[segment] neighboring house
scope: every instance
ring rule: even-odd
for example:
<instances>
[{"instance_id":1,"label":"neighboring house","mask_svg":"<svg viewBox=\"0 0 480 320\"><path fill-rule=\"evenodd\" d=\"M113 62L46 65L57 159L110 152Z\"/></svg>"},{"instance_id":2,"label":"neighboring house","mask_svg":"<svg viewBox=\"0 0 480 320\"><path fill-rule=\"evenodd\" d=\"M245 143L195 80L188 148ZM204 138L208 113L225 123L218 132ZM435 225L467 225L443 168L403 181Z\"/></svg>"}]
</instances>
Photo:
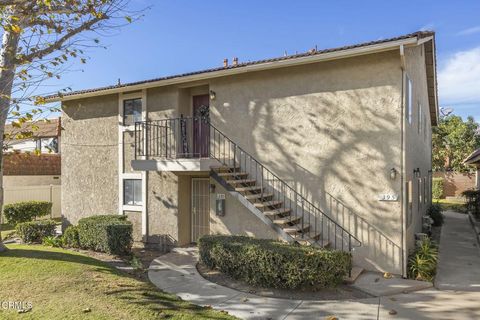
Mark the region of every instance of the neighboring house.
<instances>
[{"instance_id":1,"label":"neighboring house","mask_svg":"<svg viewBox=\"0 0 480 320\"><path fill-rule=\"evenodd\" d=\"M5 153L3 157L3 184L5 188L14 187L33 186L56 185L61 185L61 159L60 154L39 154L14 152L12 153Z\"/></svg>"},{"instance_id":2,"label":"neighboring house","mask_svg":"<svg viewBox=\"0 0 480 320\"><path fill-rule=\"evenodd\" d=\"M63 187L62 210L66 223L77 223L81 217L114 212L127 215L134 225L135 239L151 246L167 247L188 245L207 233L236 234L293 241L352 251L355 264L366 269L387 271L405 275L408 253L415 248L414 233L421 232L422 218L431 201L431 128L436 125L438 116L434 32L418 32L401 37L253 62L227 64L218 68L126 84L73 92L61 96L48 96L48 101L62 101L62 119L64 130L61 143Z\"/></svg>"},{"instance_id":3,"label":"neighboring house","mask_svg":"<svg viewBox=\"0 0 480 320\"><path fill-rule=\"evenodd\" d=\"M467 172L445 171L437 171L433 173L433 178L443 178L443 197L454 197L458 198L462 197L462 193L467 190L473 190L476 186L476 176L474 172Z\"/></svg>"},{"instance_id":4,"label":"neighboring house","mask_svg":"<svg viewBox=\"0 0 480 320\"><path fill-rule=\"evenodd\" d=\"M472 166L476 168L476 175L474 187L476 189L480 189L480 149L477 149L464 160L464 164Z\"/></svg>"},{"instance_id":5,"label":"neighboring house","mask_svg":"<svg viewBox=\"0 0 480 320\"><path fill-rule=\"evenodd\" d=\"M53 119L48 119L29 122L25 122L18 127L11 124L5 124L5 132L4 151L34 152L39 153L60 153L61 125L61 117Z\"/></svg>"},{"instance_id":6,"label":"neighboring house","mask_svg":"<svg viewBox=\"0 0 480 320\"><path fill-rule=\"evenodd\" d=\"M9 124L5 125L5 135L3 161L3 172L4 204L14 203L22 201L39 200L49 201L53 203L52 212L52 217L60 217L61 179L61 157L60 153L61 125L61 119L57 118L24 123L19 127Z\"/></svg>"}]
</instances>

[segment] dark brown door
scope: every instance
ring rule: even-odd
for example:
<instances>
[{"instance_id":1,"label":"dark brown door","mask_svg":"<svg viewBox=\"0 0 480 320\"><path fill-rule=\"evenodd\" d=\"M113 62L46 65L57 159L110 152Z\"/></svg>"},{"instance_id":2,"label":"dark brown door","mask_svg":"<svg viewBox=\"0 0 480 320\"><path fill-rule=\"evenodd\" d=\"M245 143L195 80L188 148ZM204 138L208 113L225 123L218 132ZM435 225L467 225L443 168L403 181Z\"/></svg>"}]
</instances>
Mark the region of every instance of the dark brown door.
<instances>
[{"instance_id":1,"label":"dark brown door","mask_svg":"<svg viewBox=\"0 0 480 320\"><path fill-rule=\"evenodd\" d=\"M194 157L200 157L202 158L209 157L209 94L205 95L201 95L193 96L193 115L194 119L193 126L193 142L194 140L193 149Z\"/></svg>"}]
</instances>

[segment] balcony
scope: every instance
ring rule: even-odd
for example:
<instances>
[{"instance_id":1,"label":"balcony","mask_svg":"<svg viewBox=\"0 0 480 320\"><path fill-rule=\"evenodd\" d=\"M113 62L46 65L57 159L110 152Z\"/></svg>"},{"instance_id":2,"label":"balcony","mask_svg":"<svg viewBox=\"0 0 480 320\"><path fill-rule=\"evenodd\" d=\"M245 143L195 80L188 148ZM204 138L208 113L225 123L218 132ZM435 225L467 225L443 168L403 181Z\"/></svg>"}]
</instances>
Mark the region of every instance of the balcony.
<instances>
[{"instance_id":1,"label":"balcony","mask_svg":"<svg viewBox=\"0 0 480 320\"><path fill-rule=\"evenodd\" d=\"M210 171L211 166L218 166L221 164L210 156L212 149L216 147L213 141L213 134L208 119L196 117L182 118L177 118L158 120L139 122L135 123L135 158L132 162L132 169L139 171L160 171L183 172L191 172Z\"/></svg>"}]
</instances>

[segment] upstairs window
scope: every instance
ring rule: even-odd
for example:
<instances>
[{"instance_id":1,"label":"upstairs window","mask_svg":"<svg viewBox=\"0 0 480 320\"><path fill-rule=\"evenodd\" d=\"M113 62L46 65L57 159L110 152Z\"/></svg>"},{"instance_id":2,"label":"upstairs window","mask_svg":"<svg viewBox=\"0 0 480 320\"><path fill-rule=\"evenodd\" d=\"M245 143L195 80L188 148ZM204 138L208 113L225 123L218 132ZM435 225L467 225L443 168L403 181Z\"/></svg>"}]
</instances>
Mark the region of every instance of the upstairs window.
<instances>
[{"instance_id":1,"label":"upstairs window","mask_svg":"<svg viewBox=\"0 0 480 320\"><path fill-rule=\"evenodd\" d=\"M134 125L136 121L137 122L142 120L142 100L139 98L135 99L131 99L125 100L123 102L123 125L127 126Z\"/></svg>"},{"instance_id":2,"label":"upstairs window","mask_svg":"<svg viewBox=\"0 0 480 320\"><path fill-rule=\"evenodd\" d=\"M128 205L141 206L142 204L142 180L140 179L126 179L125 178L123 187L124 195L124 205Z\"/></svg>"},{"instance_id":3,"label":"upstairs window","mask_svg":"<svg viewBox=\"0 0 480 320\"><path fill-rule=\"evenodd\" d=\"M412 82L408 76L406 76L406 81L405 100L405 112L406 118L409 124L413 123L412 122L412 118L413 100L413 91L412 86L413 88Z\"/></svg>"}]
</instances>

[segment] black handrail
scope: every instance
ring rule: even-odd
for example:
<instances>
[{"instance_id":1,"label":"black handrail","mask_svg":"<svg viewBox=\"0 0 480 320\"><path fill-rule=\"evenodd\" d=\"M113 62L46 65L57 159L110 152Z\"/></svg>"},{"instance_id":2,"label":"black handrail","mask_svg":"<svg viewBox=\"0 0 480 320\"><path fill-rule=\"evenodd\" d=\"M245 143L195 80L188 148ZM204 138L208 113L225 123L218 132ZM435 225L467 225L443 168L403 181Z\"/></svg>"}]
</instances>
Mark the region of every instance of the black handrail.
<instances>
[{"instance_id":1,"label":"black handrail","mask_svg":"<svg viewBox=\"0 0 480 320\"><path fill-rule=\"evenodd\" d=\"M307 224L309 225L308 234L300 231L293 233L293 236L300 240L318 241L327 240L333 248L351 251L353 246L361 246L361 241L282 179L232 140L212 124L205 118L190 117L186 118L180 118L146 121L135 123L135 158L140 156L146 159L158 157L163 158L198 158L209 157L215 159L224 165L232 168L234 175L241 172L245 172L259 184L261 200L268 198L272 201L281 201L284 208L291 210L290 221L301 221L301 230L306 230ZM319 234L323 238L316 238Z\"/></svg>"}]
</instances>

